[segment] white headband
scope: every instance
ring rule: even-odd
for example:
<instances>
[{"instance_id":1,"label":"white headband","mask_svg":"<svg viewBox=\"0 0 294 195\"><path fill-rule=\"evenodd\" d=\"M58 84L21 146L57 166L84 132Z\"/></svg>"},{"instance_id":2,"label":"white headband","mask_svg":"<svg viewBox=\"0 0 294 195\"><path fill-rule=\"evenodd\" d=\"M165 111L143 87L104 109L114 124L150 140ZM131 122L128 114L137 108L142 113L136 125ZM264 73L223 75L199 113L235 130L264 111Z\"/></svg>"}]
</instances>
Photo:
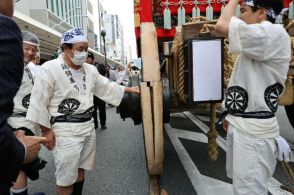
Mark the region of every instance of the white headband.
<instances>
[{"instance_id":1,"label":"white headband","mask_svg":"<svg viewBox=\"0 0 294 195\"><path fill-rule=\"evenodd\" d=\"M245 4L249 6L254 7L254 3L253 0L245 0L244 3Z\"/></svg>"},{"instance_id":2,"label":"white headband","mask_svg":"<svg viewBox=\"0 0 294 195\"><path fill-rule=\"evenodd\" d=\"M87 38L85 37L87 36L84 36L82 29L78 28L74 28L74 29L69 30L63 33L63 35L61 39L61 44L66 43L73 43L84 42L88 42Z\"/></svg>"},{"instance_id":3,"label":"white headband","mask_svg":"<svg viewBox=\"0 0 294 195\"><path fill-rule=\"evenodd\" d=\"M23 43L24 43L38 47L39 47L39 45L35 43L27 41L23 41Z\"/></svg>"},{"instance_id":4,"label":"white headband","mask_svg":"<svg viewBox=\"0 0 294 195\"><path fill-rule=\"evenodd\" d=\"M266 8L267 10L267 15L270 17L275 19L277 16L277 14L275 12L273 8ZM260 6L255 6L253 0L245 0L244 3L246 5L248 5L252 7L258 7Z\"/></svg>"},{"instance_id":5,"label":"white headband","mask_svg":"<svg viewBox=\"0 0 294 195\"><path fill-rule=\"evenodd\" d=\"M274 8L266 8L267 10L267 15L272 18L276 19L277 15L273 9ZM252 7L259 7L260 6L255 6L254 3L254 1L252 0L244 0L244 4L245 4Z\"/></svg>"},{"instance_id":6,"label":"white headband","mask_svg":"<svg viewBox=\"0 0 294 195\"><path fill-rule=\"evenodd\" d=\"M281 24L282 22L283 15L288 11L288 8L281 9L283 10L277 15L273 9L274 8L267 8L267 15L272 18L275 19L275 23L277 24ZM254 1L252 0L245 0L244 3L245 4L252 7L256 7L254 5Z\"/></svg>"}]
</instances>

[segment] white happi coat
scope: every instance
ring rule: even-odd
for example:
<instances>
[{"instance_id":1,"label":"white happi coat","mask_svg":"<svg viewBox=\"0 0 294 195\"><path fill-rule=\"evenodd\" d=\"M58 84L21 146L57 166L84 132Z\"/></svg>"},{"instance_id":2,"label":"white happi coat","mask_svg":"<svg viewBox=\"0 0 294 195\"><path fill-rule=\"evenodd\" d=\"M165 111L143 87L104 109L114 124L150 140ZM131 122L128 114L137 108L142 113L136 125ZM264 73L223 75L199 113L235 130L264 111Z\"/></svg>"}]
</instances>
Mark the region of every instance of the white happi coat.
<instances>
[{"instance_id":1,"label":"white happi coat","mask_svg":"<svg viewBox=\"0 0 294 195\"><path fill-rule=\"evenodd\" d=\"M37 65L32 62L30 62L30 64L29 62L27 66L29 67L29 68L33 76L34 78L37 73L38 75L39 69L42 67L39 65Z\"/></svg>"},{"instance_id":2,"label":"white happi coat","mask_svg":"<svg viewBox=\"0 0 294 195\"><path fill-rule=\"evenodd\" d=\"M229 50L231 53L240 54L234 67L230 80L223 105L229 111L244 113L266 111L275 113L278 107L278 101L283 92L285 79L286 79L291 55L290 38L282 25L275 24L265 21L259 24L255 24L247 25L244 21L232 16L229 27L229 42L230 40ZM245 134L258 138L274 138L279 136L279 127L276 117L263 119L239 117L235 116L229 114L226 119Z\"/></svg>"},{"instance_id":3,"label":"white happi coat","mask_svg":"<svg viewBox=\"0 0 294 195\"><path fill-rule=\"evenodd\" d=\"M13 101L14 101L14 107L12 116L8 118L8 124L15 128L25 127L31 130L35 133L35 130L39 128L37 124L27 120L25 116L21 116L20 114L26 114L30 103L30 98L33 85L33 82L29 75L27 71L24 71L22 80L21 85Z\"/></svg>"},{"instance_id":4,"label":"white happi coat","mask_svg":"<svg viewBox=\"0 0 294 195\"><path fill-rule=\"evenodd\" d=\"M268 180L273 174L276 165L275 154L277 150L274 138L278 137L279 133L279 128L276 117L262 118L245 117L235 116L236 113L246 114L270 113L274 114L278 107L278 101L283 91L291 54L290 41L290 37L282 26L265 21L258 24L247 24L243 21L235 17L232 17L229 26L229 51L239 55L233 70L223 105L230 113L226 118L229 123L227 138L226 168L228 176L233 179L233 189L235 195L268 195Z\"/></svg>"},{"instance_id":5,"label":"white happi coat","mask_svg":"<svg viewBox=\"0 0 294 195\"><path fill-rule=\"evenodd\" d=\"M81 135L85 136L90 134L94 127L93 119L88 121L79 123L63 122L57 122L51 125L50 122L51 117L54 117L64 115L64 111L69 110L75 114L79 114L83 113L93 106L93 94L108 103L115 105L119 105L124 93L124 87L110 81L106 78L100 75L94 66L84 63L83 65L85 69L86 77L86 90L80 88L79 92L70 81L68 76L66 76L65 72L62 68L61 64L64 64L63 55L62 53L57 59L46 62L41 66L39 74L36 77L31 99L31 104L27 114L27 119L37 123L48 128L52 128L56 136L70 136Z\"/></svg>"}]
</instances>

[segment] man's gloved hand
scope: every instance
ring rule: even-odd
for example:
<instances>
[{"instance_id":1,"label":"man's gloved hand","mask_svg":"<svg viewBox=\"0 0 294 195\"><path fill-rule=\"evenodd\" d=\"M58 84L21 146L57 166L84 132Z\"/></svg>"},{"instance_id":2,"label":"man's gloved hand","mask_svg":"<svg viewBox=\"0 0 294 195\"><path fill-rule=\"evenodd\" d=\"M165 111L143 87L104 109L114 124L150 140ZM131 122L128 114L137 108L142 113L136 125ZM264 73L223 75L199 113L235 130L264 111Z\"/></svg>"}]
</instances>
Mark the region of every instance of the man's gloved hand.
<instances>
[{"instance_id":1,"label":"man's gloved hand","mask_svg":"<svg viewBox=\"0 0 294 195\"><path fill-rule=\"evenodd\" d=\"M289 162L292 158L292 156L291 149L289 145L285 139L282 137L280 136L276 138L275 139L278 146L278 159L281 161Z\"/></svg>"}]
</instances>

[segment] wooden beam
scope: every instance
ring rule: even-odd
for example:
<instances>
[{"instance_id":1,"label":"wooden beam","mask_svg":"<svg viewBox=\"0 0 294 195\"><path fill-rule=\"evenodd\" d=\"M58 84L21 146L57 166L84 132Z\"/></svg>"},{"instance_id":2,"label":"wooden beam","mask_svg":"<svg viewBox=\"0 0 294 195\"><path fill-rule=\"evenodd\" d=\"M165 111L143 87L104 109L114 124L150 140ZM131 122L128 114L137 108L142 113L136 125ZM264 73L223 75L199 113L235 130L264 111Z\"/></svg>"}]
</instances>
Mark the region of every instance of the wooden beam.
<instances>
[{"instance_id":1,"label":"wooden beam","mask_svg":"<svg viewBox=\"0 0 294 195\"><path fill-rule=\"evenodd\" d=\"M159 61L158 48L156 30L155 26L153 22L146 22L141 24L141 38L142 56L142 60L143 64L142 67L143 81L160 81L160 66Z\"/></svg>"}]
</instances>

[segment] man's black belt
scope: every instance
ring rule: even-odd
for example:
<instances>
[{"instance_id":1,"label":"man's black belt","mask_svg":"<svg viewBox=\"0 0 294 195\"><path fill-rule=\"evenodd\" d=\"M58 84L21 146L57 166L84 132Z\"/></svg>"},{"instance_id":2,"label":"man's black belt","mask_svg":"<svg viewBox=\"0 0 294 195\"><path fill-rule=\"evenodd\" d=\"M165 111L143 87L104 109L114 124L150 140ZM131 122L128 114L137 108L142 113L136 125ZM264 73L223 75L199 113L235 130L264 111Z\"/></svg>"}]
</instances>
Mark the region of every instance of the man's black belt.
<instances>
[{"instance_id":1,"label":"man's black belt","mask_svg":"<svg viewBox=\"0 0 294 195\"><path fill-rule=\"evenodd\" d=\"M52 125L57 122L64 122L79 123L86 122L90 120L91 120L94 111L94 107L92 107L83 113L78 114L74 114L64 115L53 117L52 116L50 122L51 124Z\"/></svg>"},{"instance_id":2,"label":"man's black belt","mask_svg":"<svg viewBox=\"0 0 294 195\"><path fill-rule=\"evenodd\" d=\"M19 113L14 113L10 116L15 117L26 117L27 112L23 112Z\"/></svg>"},{"instance_id":3,"label":"man's black belt","mask_svg":"<svg viewBox=\"0 0 294 195\"><path fill-rule=\"evenodd\" d=\"M250 112L238 113L231 113L226 110L226 111L223 112L220 117L217 123L219 124L221 121L222 120L229 114L233 115L234 116L245 118L249 118L262 119L267 119L275 117L275 114L271 112L267 111Z\"/></svg>"},{"instance_id":4,"label":"man's black belt","mask_svg":"<svg viewBox=\"0 0 294 195\"><path fill-rule=\"evenodd\" d=\"M244 118L248 118L263 119L273 118L275 115L274 113L267 111L261 111L257 112L252 112L236 113L230 113L231 115Z\"/></svg>"}]
</instances>

